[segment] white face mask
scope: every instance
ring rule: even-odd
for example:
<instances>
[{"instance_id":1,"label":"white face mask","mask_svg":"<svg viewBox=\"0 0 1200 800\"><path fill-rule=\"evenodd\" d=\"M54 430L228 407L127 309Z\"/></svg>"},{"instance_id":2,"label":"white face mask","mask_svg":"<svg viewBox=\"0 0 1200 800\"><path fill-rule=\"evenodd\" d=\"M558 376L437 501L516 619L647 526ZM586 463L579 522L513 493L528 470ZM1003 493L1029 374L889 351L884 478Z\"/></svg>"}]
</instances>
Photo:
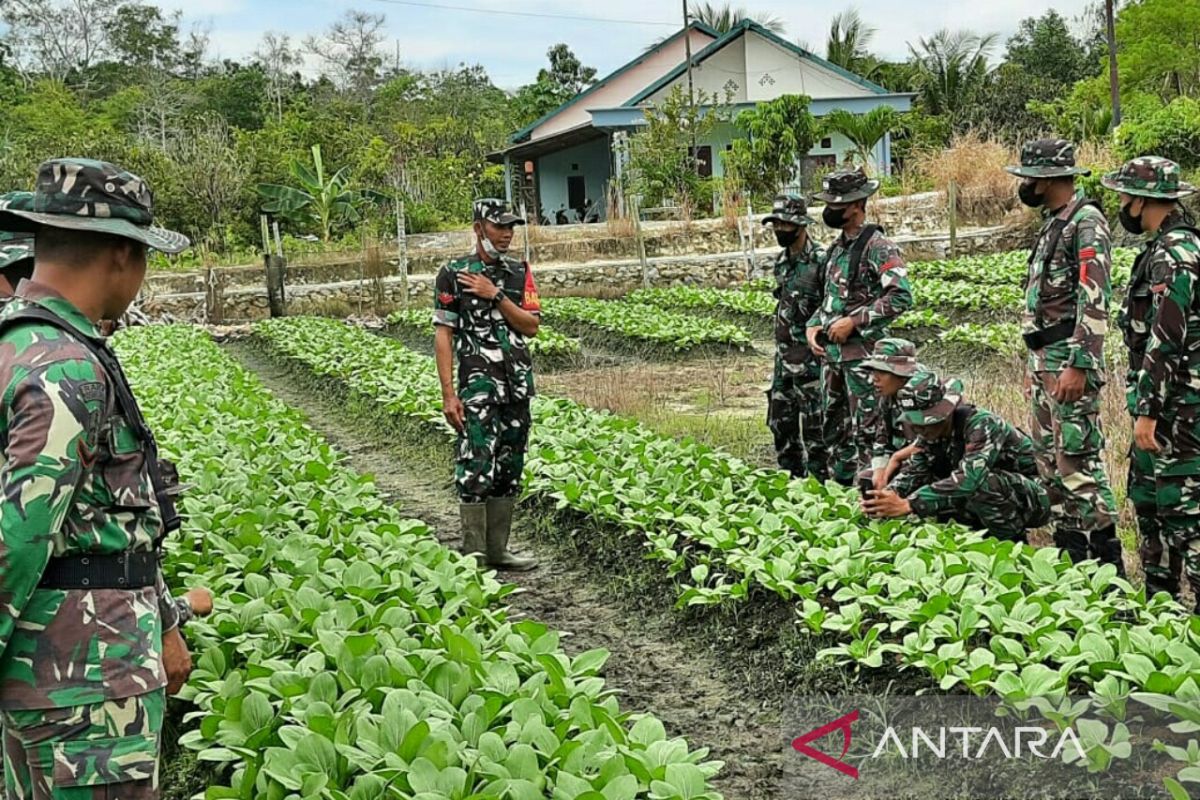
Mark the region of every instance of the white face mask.
<instances>
[{"instance_id":1,"label":"white face mask","mask_svg":"<svg viewBox=\"0 0 1200 800\"><path fill-rule=\"evenodd\" d=\"M487 236L482 231L478 233L478 238L485 253L489 258L496 259L500 258L507 250L503 251L497 248Z\"/></svg>"}]
</instances>

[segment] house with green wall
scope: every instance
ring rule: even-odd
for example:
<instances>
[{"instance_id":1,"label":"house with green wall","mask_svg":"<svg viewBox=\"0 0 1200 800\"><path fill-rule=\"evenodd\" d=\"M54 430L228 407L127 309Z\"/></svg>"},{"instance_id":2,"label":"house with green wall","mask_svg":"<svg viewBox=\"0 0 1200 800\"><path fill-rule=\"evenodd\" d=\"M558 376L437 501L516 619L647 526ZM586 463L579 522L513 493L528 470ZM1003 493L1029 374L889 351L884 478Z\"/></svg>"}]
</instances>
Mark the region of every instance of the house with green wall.
<instances>
[{"instance_id":1,"label":"house with green wall","mask_svg":"<svg viewBox=\"0 0 1200 800\"><path fill-rule=\"evenodd\" d=\"M505 166L508 199L534 215L535 208L552 223L558 211L565 210L569 221L576 221L576 210L592 200L603 220L607 197L623 169L620 137L645 125L645 111L661 101L678 85L687 90L688 72L687 49L691 44L691 81L698 95L727 99L732 114L790 93L811 97L811 111L819 117L839 107L861 115L883 104L901 112L910 110L913 94L893 93L821 58L748 19L724 34L697 22L649 48L566 103L512 135L509 146L489 157ZM724 175L724 155L734 138L743 135L734 125L723 123L697 145L696 162L704 175ZM850 149L850 142L837 135L821 139L800 165L805 172L822 172L841 161ZM874 160L882 172L891 170L890 136L877 144Z\"/></svg>"}]
</instances>

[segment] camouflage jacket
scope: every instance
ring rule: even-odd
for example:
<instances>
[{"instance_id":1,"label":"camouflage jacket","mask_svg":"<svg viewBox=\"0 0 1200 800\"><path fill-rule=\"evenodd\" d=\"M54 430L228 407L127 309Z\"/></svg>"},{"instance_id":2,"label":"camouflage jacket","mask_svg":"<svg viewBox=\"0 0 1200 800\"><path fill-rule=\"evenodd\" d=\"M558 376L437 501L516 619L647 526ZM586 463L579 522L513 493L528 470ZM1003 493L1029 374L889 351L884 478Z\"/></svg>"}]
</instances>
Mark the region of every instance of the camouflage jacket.
<instances>
[{"instance_id":1,"label":"camouflage jacket","mask_svg":"<svg viewBox=\"0 0 1200 800\"><path fill-rule=\"evenodd\" d=\"M892 482L891 488L908 499L914 513L920 516L934 516L954 509L956 503L970 499L992 471L1016 472L1031 477L1038 476L1034 444L1030 436L993 413L963 404L954 413L951 434L934 442L918 436L916 444L922 449L910 459Z\"/></svg>"},{"instance_id":2,"label":"camouflage jacket","mask_svg":"<svg viewBox=\"0 0 1200 800\"><path fill-rule=\"evenodd\" d=\"M825 252L810 236L800 256L792 257L788 249L782 249L774 264L775 294L777 300L775 316L775 330L776 352L783 369L792 373L805 372L815 361L805 335L807 321L817 311L822 299L822 280Z\"/></svg>"},{"instance_id":3,"label":"camouflage jacket","mask_svg":"<svg viewBox=\"0 0 1200 800\"><path fill-rule=\"evenodd\" d=\"M514 402L527 399L535 395L533 370L528 345L524 336L509 326L494 303L463 290L457 279L459 273L467 272L486 275L515 303L528 312L540 314L540 302L531 269L522 262L504 257L494 265L484 264L475 253L451 262L439 271L435 284L434 323L455 329L454 341L458 362L458 395L463 402L477 404Z\"/></svg>"},{"instance_id":4,"label":"camouflage jacket","mask_svg":"<svg viewBox=\"0 0 1200 800\"><path fill-rule=\"evenodd\" d=\"M850 256L852 244L843 233L828 251L822 304L806 327L826 327L842 317L848 317L855 321L856 330L844 344L824 343L826 361L831 364L868 358L875 342L886 336L889 322L912 307L913 300L904 262L897 246L877 231L865 249L856 279L850 273Z\"/></svg>"},{"instance_id":5,"label":"camouflage jacket","mask_svg":"<svg viewBox=\"0 0 1200 800\"><path fill-rule=\"evenodd\" d=\"M1063 219L1079 203L1078 199L1047 218L1041 227L1030 257L1027 275L1022 331L1027 334L1046 329L1068 320L1074 321L1075 327L1069 338L1029 352L1028 366L1031 371L1059 371L1071 366L1083 369L1104 369L1103 350L1108 321L1108 306L1111 296L1111 238L1107 220L1099 209L1089 205L1078 208L1067 222L1055 244L1053 233L1056 220Z\"/></svg>"},{"instance_id":6,"label":"camouflage jacket","mask_svg":"<svg viewBox=\"0 0 1200 800\"><path fill-rule=\"evenodd\" d=\"M900 420L903 410L893 397L880 397L874 411L866 419L867 427L874 431L871 464L872 470L882 469L886 466L892 455L902 449L915 440L916 436L912 428Z\"/></svg>"},{"instance_id":7,"label":"camouflage jacket","mask_svg":"<svg viewBox=\"0 0 1200 800\"><path fill-rule=\"evenodd\" d=\"M1137 376L1134 403L1134 415L1159 418L1177 406L1200 404L1200 239L1186 230L1175 230L1157 237L1154 243L1150 266L1151 309L1149 315L1149 334Z\"/></svg>"},{"instance_id":8,"label":"camouflage jacket","mask_svg":"<svg viewBox=\"0 0 1200 800\"><path fill-rule=\"evenodd\" d=\"M99 362L76 338L43 323L28 322L9 329L0 338L0 437L6 459L0 477L3 499L0 520L0 708L35 709L74 706L139 695L166 685L161 658L161 632L178 625L178 610L159 574L158 585L134 590L54 590L37 588L50 556L154 550L163 525L138 436L117 409L115 395ZM97 327L63 297L43 286L26 280L0 312L1 320L34 303L66 320L81 338L101 339Z\"/></svg>"}]
</instances>

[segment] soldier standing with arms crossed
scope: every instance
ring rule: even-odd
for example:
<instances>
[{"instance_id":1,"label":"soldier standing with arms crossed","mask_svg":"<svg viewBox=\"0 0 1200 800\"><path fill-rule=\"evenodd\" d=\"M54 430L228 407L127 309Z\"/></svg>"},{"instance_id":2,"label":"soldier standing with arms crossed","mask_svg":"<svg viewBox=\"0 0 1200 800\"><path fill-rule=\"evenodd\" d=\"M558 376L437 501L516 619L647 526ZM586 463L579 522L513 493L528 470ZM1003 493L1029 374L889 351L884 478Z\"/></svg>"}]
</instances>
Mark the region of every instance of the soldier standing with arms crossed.
<instances>
[{"instance_id":1,"label":"soldier standing with arms crossed","mask_svg":"<svg viewBox=\"0 0 1200 800\"><path fill-rule=\"evenodd\" d=\"M162 539L178 526L170 483L154 442L113 353L98 331L100 319L121 317L145 278L147 246L177 253L189 244L184 236L152 227L152 194L142 179L103 162L61 158L41 165L32 210L0 209L0 230L35 231L37 256L33 275L0 312L0 437L5 449L0 477L0 716L3 722L5 778L10 796L55 800L84 797L156 798L165 691L176 692L191 670L190 656L179 630L179 610L165 586L158 564Z\"/></svg>"},{"instance_id":2,"label":"soldier standing with arms crossed","mask_svg":"<svg viewBox=\"0 0 1200 800\"><path fill-rule=\"evenodd\" d=\"M827 475L827 457L823 439L821 408L821 363L807 344L805 325L820 304L823 290L824 249L808 235L809 217L804 199L796 194L777 196L771 213L762 222L771 225L781 250L774 267L776 286L775 338L776 348L771 388L768 392L768 426L773 435L778 464L794 477L812 476L823 481Z\"/></svg>"},{"instance_id":3,"label":"soldier standing with arms crossed","mask_svg":"<svg viewBox=\"0 0 1200 800\"><path fill-rule=\"evenodd\" d=\"M1026 206L1045 209L1046 219L1037 236L1029 259L1022 333L1029 352L1026 380L1032 405L1033 437L1038 449L1039 469L1050 490L1055 527L1054 542L1077 562L1091 557L1115 565L1124 576L1122 549L1116 534L1116 504L1102 460L1104 436L1100 420L1100 391L1105 382L1103 350L1111 291L1111 239L1107 221L1096 203L1076 193L1075 176L1091 174L1075 165L1074 146L1064 140L1037 140L1023 146L1020 166L1006 168L1022 180L1017 194Z\"/></svg>"},{"instance_id":4,"label":"soldier standing with arms crossed","mask_svg":"<svg viewBox=\"0 0 1200 800\"><path fill-rule=\"evenodd\" d=\"M860 170L835 172L824 180L824 191L815 196L826 204L822 219L828 227L843 231L828 251L822 305L808 322L807 337L813 352L824 359L824 441L830 449L830 478L845 486L852 486L858 473L869 466L873 435L865 421L874 415L876 397L869 370L862 363L870 356L873 344L887 335L888 323L913 305L905 264L896 245L885 237L880 226L866 224L866 200L879 189L879 181L871 180Z\"/></svg>"},{"instance_id":5,"label":"soldier standing with arms crossed","mask_svg":"<svg viewBox=\"0 0 1200 800\"><path fill-rule=\"evenodd\" d=\"M1147 594L1164 591L1180 599L1180 572L1184 573L1196 597L1200 599L1200 354L1200 231L1178 201L1196 190L1180 180L1180 167L1166 158L1147 156L1128 161L1122 168L1101 178L1104 186L1120 194L1120 222L1127 231L1148 236L1137 258L1120 321L1130 355L1126 400L1135 421L1127 490L1137 515Z\"/></svg>"},{"instance_id":6,"label":"soldier standing with arms crossed","mask_svg":"<svg viewBox=\"0 0 1200 800\"><path fill-rule=\"evenodd\" d=\"M541 304L529 265L507 257L515 226L526 221L509 211L503 200L481 199L474 202L475 251L442 267L435 281L435 353L442 390L444 416L458 433L456 474L465 554L482 554L488 566L523 572L538 566L534 559L518 557L508 551L513 509L520 486L531 421L529 403L535 392L532 364L526 339L537 336ZM457 388L454 382L455 359L458 372Z\"/></svg>"}]
</instances>

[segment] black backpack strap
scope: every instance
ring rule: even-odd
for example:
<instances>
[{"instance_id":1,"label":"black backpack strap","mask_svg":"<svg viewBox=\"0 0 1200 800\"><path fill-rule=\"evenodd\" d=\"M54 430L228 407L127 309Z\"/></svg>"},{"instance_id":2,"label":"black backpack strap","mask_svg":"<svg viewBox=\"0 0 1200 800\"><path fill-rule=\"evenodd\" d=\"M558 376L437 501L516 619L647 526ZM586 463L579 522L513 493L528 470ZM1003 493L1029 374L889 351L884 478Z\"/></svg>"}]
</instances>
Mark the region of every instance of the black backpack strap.
<instances>
[{"instance_id":1,"label":"black backpack strap","mask_svg":"<svg viewBox=\"0 0 1200 800\"><path fill-rule=\"evenodd\" d=\"M78 331L60 317L40 307L35 306L23 309L0 321L0 334L20 324L35 322L49 325L62 331L87 348L100 363L112 385L118 407L142 443L147 469L162 518L164 536L178 529L181 521L160 464L156 439L146 422L118 360L107 344L79 335Z\"/></svg>"},{"instance_id":2,"label":"black backpack strap","mask_svg":"<svg viewBox=\"0 0 1200 800\"><path fill-rule=\"evenodd\" d=\"M848 286L852 286L857 281L863 257L866 249L876 234L884 231L881 225L874 224L867 224L863 228L849 250L849 275Z\"/></svg>"}]
</instances>

